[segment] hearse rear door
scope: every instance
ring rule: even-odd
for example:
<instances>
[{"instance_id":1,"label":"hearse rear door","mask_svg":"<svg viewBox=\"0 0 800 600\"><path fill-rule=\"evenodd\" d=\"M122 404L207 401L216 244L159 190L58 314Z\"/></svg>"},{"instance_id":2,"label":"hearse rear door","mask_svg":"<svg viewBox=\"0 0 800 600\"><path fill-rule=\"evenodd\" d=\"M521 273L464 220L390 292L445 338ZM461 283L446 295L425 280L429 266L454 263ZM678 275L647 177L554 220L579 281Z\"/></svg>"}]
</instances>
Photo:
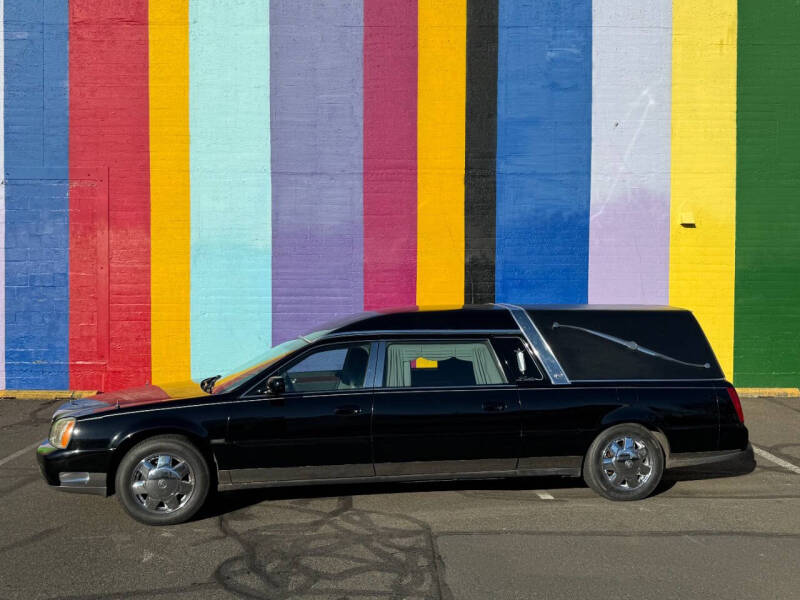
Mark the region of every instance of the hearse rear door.
<instances>
[{"instance_id":1,"label":"hearse rear door","mask_svg":"<svg viewBox=\"0 0 800 600\"><path fill-rule=\"evenodd\" d=\"M543 373L540 367L534 360L528 344L521 336L496 337L493 342L510 381L517 381L521 412L521 447L518 471L533 474L575 475L579 473L583 454L597 433L596 426L602 415L614 408L619 403L616 388L599 386L585 387L569 385L553 385Z\"/></svg>"},{"instance_id":2,"label":"hearse rear door","mask_svg":"<svg viewBox=\"0 0 800 600\"><path fill-rule=\"evenodd\" d=\"M428 339L424 340L397 340L382 342L379 350L378 377L384 384L375 388L373 420L373 446L376 476L442 476L459 474L514 471L520 448L520 412L516 387L507 380L488 339Z\"/></svg>"}]
</instances>

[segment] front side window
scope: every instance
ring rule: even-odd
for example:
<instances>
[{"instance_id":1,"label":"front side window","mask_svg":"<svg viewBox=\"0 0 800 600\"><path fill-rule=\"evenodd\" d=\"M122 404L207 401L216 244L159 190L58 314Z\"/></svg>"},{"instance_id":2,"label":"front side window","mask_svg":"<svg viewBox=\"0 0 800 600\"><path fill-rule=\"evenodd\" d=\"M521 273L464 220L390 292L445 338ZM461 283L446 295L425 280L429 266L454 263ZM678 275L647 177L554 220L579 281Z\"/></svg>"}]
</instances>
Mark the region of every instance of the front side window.
<instances>
[{"instance_id":1,"label":"front side window","mask_svg":"<svg viewBox=\"0 0 800 600\"><path fill-rule=\"evenodd\" d=\"M506 382L487 341L476 342L437 342L389 343L387 347L385 374L385 387L455 387L505 384Z\"/></svg>"},{"instance_id":2,"label":"front side window","mask_svg":"<svg viewBox=\"0 0 800 600\"><path fill-rule=\"evenodd\" d=\"M364 387L368 361L370 344L352 344L327 347L311 353L276 374L284 378L287 392L294 392L305 393L360 389Z\"/></svg>"}]
</instances>

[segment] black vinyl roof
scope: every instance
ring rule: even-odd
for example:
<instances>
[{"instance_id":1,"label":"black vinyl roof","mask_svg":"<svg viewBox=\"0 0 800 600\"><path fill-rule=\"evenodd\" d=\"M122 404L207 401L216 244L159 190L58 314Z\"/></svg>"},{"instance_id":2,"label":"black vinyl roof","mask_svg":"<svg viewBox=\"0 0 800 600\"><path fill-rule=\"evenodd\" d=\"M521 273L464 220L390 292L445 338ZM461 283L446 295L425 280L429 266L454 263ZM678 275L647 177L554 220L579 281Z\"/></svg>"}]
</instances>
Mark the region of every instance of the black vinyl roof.
<instances>
[{"instance_id":1,"label":"black vinyl roof","mask_svg":"<svg viewBox=\"0 0 800 600\"><path fill-rule=\"evenodd\" d=\"M650 379L720 379L724 376L704 333L690 311L668 306L630 305L520 305L532 320L571 381ZM373 332L397 332L410 333L432 331L519 331L519 327L507 306L496 304L430 307L411 307L363 313L328 326L333 334L354 334Z\"/></svg>"},{"instance_id":2,"label":"black vinyl roof","mask_svg":"<svg viewBox=\"0 0 800 600\"><path fill-rule=\"evenodd\" d=\"M332 333L354 333L370 331L407 331L411 332L421 330L498 330L519 329L506 307L488 304L484 305L410 307L362 313L332 326Z\"/></svg>"},{"instance_id":3,"label":"black vinyl roof","mask_svg":"<svg viewBox=\"0 0 800 600\"><path fill-rule=\"evenodd\" d=\"M415 306L360 313L330 324L325 327L331 329L333 333L354 333L370 331L427 330L439 329L454 330L494 330L519 329L505 306L497 304L449 306ZM613 314L681 312L689 313L683 309L667 306L627 305L519 305L532 316L543 314L553 317L577 313L601 313L603 318Z\"/></svg>"}]
</instances>

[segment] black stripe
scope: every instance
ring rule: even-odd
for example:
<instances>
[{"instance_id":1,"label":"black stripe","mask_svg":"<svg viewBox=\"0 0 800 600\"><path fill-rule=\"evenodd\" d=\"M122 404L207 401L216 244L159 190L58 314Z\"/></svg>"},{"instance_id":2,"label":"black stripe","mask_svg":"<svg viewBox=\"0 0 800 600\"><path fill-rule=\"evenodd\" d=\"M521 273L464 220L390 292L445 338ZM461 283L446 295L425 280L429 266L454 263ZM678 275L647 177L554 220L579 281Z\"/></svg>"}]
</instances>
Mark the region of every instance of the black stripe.
<instances>
[{"instance_id":1,"label":"black stripe","mask_svg":"<svg viewBox=\"0 0 800 600\"><path fill-rule=\"evenodd\" d=\"M498 0L467 0L466 65L465 200L465 303L492 303L495 296L495 231L497 110L498 40Z\"/></svg>"}]
</instances>

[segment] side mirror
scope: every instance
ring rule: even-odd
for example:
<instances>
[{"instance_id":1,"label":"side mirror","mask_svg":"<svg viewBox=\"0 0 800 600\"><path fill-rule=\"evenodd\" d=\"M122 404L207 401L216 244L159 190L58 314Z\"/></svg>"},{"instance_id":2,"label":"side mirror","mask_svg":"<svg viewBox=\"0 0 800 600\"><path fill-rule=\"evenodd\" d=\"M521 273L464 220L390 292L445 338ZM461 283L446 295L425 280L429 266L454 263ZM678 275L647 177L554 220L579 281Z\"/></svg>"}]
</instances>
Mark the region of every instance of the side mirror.
<instances>
[{"instance_id":1,"label":"side mirror","mask_svg":"<svg viewBox=\"0 0 800 600\"><path fill-rule=\"evenodd\" d=\"M267 388L269 393L273 395L280 395L284 394L286 390L286 386L285 379L280 376L272 376L267 381Z\"/></svg>"}]
</instances>

